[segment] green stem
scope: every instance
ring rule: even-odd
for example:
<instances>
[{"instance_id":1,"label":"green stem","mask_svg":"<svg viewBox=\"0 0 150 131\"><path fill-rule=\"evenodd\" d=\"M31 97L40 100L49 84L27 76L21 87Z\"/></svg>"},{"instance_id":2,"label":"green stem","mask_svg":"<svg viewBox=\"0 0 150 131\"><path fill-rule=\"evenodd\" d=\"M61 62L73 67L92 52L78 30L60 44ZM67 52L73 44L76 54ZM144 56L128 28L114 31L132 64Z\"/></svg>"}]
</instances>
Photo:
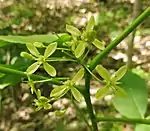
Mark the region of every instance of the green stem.
<instances>
[{"instance_id":1,"label":"green stem","mask_svg":"<svg viewBox=\"0 0 150 131\"><path fill-rule=\"evenodd\" d=\"M58 61L65 62L69 61L76 62L78 62L74 59L64 58L49 58L51 59L46 59L47 62L57 61L58 63Z\"/></svg>"},{"instance_id":2,"label":"green stem","mask_svg":"<svg viewBox=\"0 0 150 131\"><path fill-rule=\"evenodd\" d=\"M141 124L150 124L150 120L146 119L135 119L121 118L113 118L101 117L97 117L97 122L103 121L110 122L123 122L127 123L138 124L136 123Z\"/></svg>"},{"instance_id":3,"label":"green stem","mask_svg":"<svg viewBox=\"0 0 150 131\"><path fill-rule=\"evenodd\" d=\"M25 72L13 69L5 67L0 65L0 71L1 73L5 73L8 74L9 73L10 74L17 75L27 78L27 74ZM33 79L40 80L47 80L48 78L48 81L55 84L59 84L59 85L63 83L55 78L50 78L43 76L32 74L29 76Z\"/></svg>"},{"instance_id":4,"label":"green stem","mask_svg":"<svg viewBox=\"0 0 150 131\"><path fill-rule=\"evenodd\" d=\"M148 7L138 18L134 20L132 24L127 27L122 34L121 34L113 41L104 49L106 50L104 50L93 59L90 63L90 70L93 70L100 62L110 51L114 48L126 37L140 24L150 15L150 7Z\"/></svg>"},{"instance_id":5,"label":"green stem","mask_svg":"<svg viewBox=\"0 0 150 131\"><path fill-rule=\"evenodd\" d=\"M92 124L93 131L98 131L97 122L93 111L93 107L91 102L90 93L90 83L91 75L85 68L86 73L85 74L85 89L84 96L87 107L88 112L91 120Z\"/></svg>"}]
</instances>

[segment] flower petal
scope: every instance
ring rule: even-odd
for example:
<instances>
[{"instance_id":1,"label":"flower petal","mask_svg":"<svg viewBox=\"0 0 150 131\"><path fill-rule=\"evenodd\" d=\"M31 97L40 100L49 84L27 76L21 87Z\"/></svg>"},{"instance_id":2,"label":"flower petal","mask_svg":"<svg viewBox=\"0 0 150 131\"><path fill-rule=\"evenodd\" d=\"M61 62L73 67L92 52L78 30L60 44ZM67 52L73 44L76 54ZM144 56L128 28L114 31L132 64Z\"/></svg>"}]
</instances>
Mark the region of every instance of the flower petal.
<instances>
[{"instance_id":1,"label":"flower petal","mask_svg":"<svg viewBox=\"0 0 150 131\"><path fill-rule=\"evenodd\" d=\"M105 49L104 43L100 41L97 39L96 39L91 43L94 43L92 44L98 48L98 49L103 50Z\"/></svg>"},{"instance_id":2,"label":"flower petal","mask_svg":"<svg viewBox=\"0 0 150 131\"><path fill-rule=\"evenodd\" d=\"M111 76L107 69L105 69L102 65L98 65L97 67L96 65L96 70L98 73L104 80L109 81L110 81Z\"/></svg>"},{"instance_id":3,"label":"flower petal","mask_svg":"<svg viewBox=\"0 0 150 131\"><path fill-rule=\"evenodd\" d=\"M31 43L27 43L26 45L31 54L32 54L37 57L39 57L40 54L36 47L32 44Z\"/></svg>"},{"instance_id":4,"label":"flower petal","mask_svg":"<svg viewBox=\"0 0 150 131\"><path fill-rule=\"evenodd\" d=\"M28 74L32 74L39 68L40 64L39 62L36 62L34 63L28 67L26 71Z\"/></svg>"},{"instance_id":5,"label":"flower petal","mask_svg":"<svg viewBox=\"0 0 150 131\"><path fill-rule=\"evenodd\" d=\"M45 70L49 75L54 77L55 75L56 77L56 72L55 68L46 62L44 63L43 64Z\"/></svg>"},{"instance_id":6,"label":"flower petal","mask_svg":"<svg viewBox=\"0 0 150 131\"><path fill-rule=\"evenodd\" d=\"M86 28L86 32L91 31L89 30L93 30L95 23L95 21L94 16L91 16L90 20L89 20L87 25Z\"/></svg>"},{"instance_id":7,"label":"flower petal","mask_svg":"<svg viewBox=\"0 0 150 131\"><path fill-rule=\"evenodd\" d=\"M126 65L121 67L112 75L112 81L117 81L121 79L125 74L127 71L127 66Z\"/></svg>"},{"instance_id":8,"label":"flower petal","mask_svg":"<svg viewBox=\"0 0 150 131\"><path fill-rule=\"evenodd\" d=\"M75 27L70 25L66 25L66 31L70 33L72 35L76 37L80 36L81 34L81 32Z\"/></svg>"},{"instance_id":9,"label":"flower petal","mask_svg":"<svg viewBox=\"0 0 150 131\"><path fill-rule=\"evenodd\" d=\"M57 48L57 43L55 42L53 43L48 45L44 53L45 60L47 58L55 52Z\"/></svg>"},{"instance_id":10,"label":"flower petal","mask_svg":"<svg viewBox=\"0 0 150 131\"><path fill-rule=\"evenodd\" d=\"M96 98L98 99L104 97L107 93L108 95L109 89L108 87L103 87L99 89L98 90L96 93Z\"/></svg>"},{"instance_id":11,"label":"flower petal","mask_svg":"<svg viewBox=\"0 0 150 131\"><path fill-rule=\"evenodd\" d=\"M83 78L84 74L84 68L81 68L72 79L71 81L74 83L77 83L78 82Z\"/></svg>"},{"instance_id":12,"label":"flower petal","mask_svg":"<svg viewBox=\"0 0 150 131\"><path fill-rule=\"evenodd\" d=\"M71 90L71 92L75 99L79 102L83 99L83 97L81 93L74 87L72 87Z\"/></svg>"},{"instance_id":13,"label":"flower petal","mask_svg":"<svg viewBox=\"0 0 150 131\"><path fill-rule=\"evenodd\" d=\"M66 94L69 88L64 85L62 86L55 87L52 91L51 90L50 97L54 97L59 98Z\"/></svg>"},{"instance_id":14,"label":"flower petal","mask_svg":"<svg viewBox=\"0 0 150 131\"><path fill-rule=\"evenodd\" d=\"M76 58L78 58L83 55L84 51L85 51L86 43L84 42L80 42L75 50L75 54Z\"/></svg>"}]
</instances>

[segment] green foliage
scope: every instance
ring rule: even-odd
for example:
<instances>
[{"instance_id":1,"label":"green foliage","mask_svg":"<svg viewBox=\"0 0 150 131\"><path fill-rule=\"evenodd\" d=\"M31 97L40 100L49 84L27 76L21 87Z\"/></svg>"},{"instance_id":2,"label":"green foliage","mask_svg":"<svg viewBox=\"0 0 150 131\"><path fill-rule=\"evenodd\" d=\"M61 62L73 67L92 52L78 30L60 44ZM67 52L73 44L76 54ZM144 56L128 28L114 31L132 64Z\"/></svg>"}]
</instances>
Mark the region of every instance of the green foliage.
<instances>
[{"instance_id":1,"label":"green foliage","mask_svg":"<svg viewBox=\"0 0 150 131\"><path fill-rule=\"evenodd\" d=\"M149 73L145 71L140 67L135 67L137 68L133 68L132 71L134 73L140 76L144 79L149 80L150 76L150 73Z\"/></svg>"},{"instance_id":2,"label":"green foliage","mask_svg":"<svg viewBox=\"0 0 150 131\"><path fill-rule=\"evenodd\" d=\"M135 131L149 131L150 129L150 125L149 125L140 124L136 125Z\"/></svg>"},{"instance_id":3,"label":"green foliage","mask_svg":"<svg viewBox=\"0 0 150 131\"><path fill-rule=\"evenodd\" d=\"M19 76L13 75L7 74L9 75L4 75L1 77L0 78L0 90L1 90L10 85L15 85L21 81L21 77Z\"/></svg>"},{"instance_id":4,"label":"green foliage","mask_svg":"<svg viewBox=\"0 0 150 131\"><path fill-rule=\"evenodd\" d=\"M47 34L49 35L38 35L24 36L10 36L12 35L6 36L0 36L0 40L3 41L11 43L18 43L22 44L31 43L37 42L44 43L51 43L59 39L58 38L57 36L52 34Z\"/></svg>"},{"instance_id":5,"label":"green foliage","mask_svg":"<svg viewBox=\"0 0 150 131\"><path fill-rule=\"evenodd\" d=\"M121 80L121 88L125 90L127 95L126 98L122 98L117 96L114 97L114 99L113 103L116 109L123 115L129 118L144 118L144 117L146 110L148 102L147 99L147 90L145 81L140 77L135 74L131 73L132 72L127 72L127 73Z\"/></svg>"}]
</instances>

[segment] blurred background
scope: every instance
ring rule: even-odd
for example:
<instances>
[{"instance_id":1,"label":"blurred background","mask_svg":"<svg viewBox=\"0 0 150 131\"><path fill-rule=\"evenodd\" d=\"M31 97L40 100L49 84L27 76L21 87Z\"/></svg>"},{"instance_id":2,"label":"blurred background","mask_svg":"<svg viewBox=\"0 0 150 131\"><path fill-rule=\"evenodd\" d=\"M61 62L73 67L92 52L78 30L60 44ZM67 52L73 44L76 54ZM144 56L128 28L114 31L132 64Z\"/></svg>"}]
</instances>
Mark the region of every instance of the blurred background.
<instances>
[{"instance_id":1,"label":"blurred background","mask_svg":"<svg viewBox=\"0 0 150 131\"><path fill-rule=\"evenodd\" d=\"M0 35L20 35L24 36L36 34L63 33L65 32L65 24L71 24L77 27L81 30L83 30L87 22L92 15L95 17L96 24L95 28L97 37L100 40L104 41L107 45L119 35L134 19L150 5L150 0L0 0ZM26 84L20 82L11 86L7 86L7 88L0 88L0 131L78 131L88 131L90 130L83 119L83 115L88 119L86 110L85 112L86 106L84 102L82 102L77 104L78 108L84 112L84 114L77 111L73 103L68 98L63 98L53 103L53 110L42 110L35 113L32 103L35 96L31 94ZM101 63L109 70L115 70L126 63L131 70L146 80L149 89L150 85L150 16L132 33L115 48ZM101 100L96 100L94 96L96 89L103 85L92 79L91 86L91 90L92 102L96 111L100 113L104 116L119 116L120 114L116 111L112 105L111 96L107 96ZM30 62L23 61L20 57L20 52L26 48L19 45L9 45L4 47L0 46L0 63L10 65L15 63L16 66L21 66L18 64L24 62L24 65L30 65ZM133 131L134 126L128 124L106 123L107 122L99 124L101 131ZM59 75L65 74L65 76L73 76L74 74L79 68L75 63L65 62L58 65L54 63L56 69L64 68L59 73ZM40 84L36 86L42 90L43 95L48 96L51 89L51 84ZM57 117L53 111L57 109L66 109L66 114L62 117ZM91 58L99 52L94 48L89 54L89 58Z\"/></svg>"}]
</instances>

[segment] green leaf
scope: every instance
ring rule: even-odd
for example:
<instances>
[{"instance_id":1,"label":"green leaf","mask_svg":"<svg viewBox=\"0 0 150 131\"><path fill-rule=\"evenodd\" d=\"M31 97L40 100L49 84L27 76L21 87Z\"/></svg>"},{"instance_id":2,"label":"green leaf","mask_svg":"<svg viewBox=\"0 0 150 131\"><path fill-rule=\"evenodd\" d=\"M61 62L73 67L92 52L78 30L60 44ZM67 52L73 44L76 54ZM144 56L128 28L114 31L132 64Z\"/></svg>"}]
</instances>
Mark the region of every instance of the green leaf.
<instances>
[{"instance_id":1,"label":"green leaf","mask_svg":"<svg viewBox=\"0 0 150 131\"><path fill-rule=\"evenodd\" d=\"M107 87L103 87L99 89L98 90L96 93L96 99L99 99L105 96L109 93L109 88Z\"/></svg>"},{"instance_id":2,"label":"green leaf","mask_svg":"<svg viewBox=\"0 0 150 131\"><path fill-rule=\"evenodd\" d=\"M94 16L91 16L90 20L89 20L87 25L86 28L86 32L91 31L89 30L93 30L95 23L95 21Z\"/></svg>"},{"instance_id":3,"label":"green leaf","mask_svg":"<svg viewBox=\"0 0 150 131\"><path fill-rule=\"evenodd\" d=\"M55 115L61 117L59 116L64 116L64 115L66 111L67 110L57 110L56 112L55 110Z\"/></svg>"},{"instance_id":4,"label":"green leaf","mask_svg":"<svg viewBox=\"0 0 150 131\"><path fill-rule=\"evenodd\" d=\"M96 39L91 43L94 43L92 44L98 48L98 49L103 50L105 49L104 43L100 41L97 39Z\"/></svg>"},{"instance_id":5,"label":"green leaf","mask_svg":"<svg viewBox=\"0 0 150 131\"><path fill-rule=\"evenodd\" d=\"M135 128L135 131L150 131L150 125L141 124L137 124Z\"/></svg>"},{"instance_id":6,"label":"green leaf","mask_svg":"<svg viewBox=\"0 0 150 131\"><path fill-rule=\"evenodd\" d=\"M37 42L46 43L51 43L57 40L58 40L58 39L57 35L53 34L48 34L42 35L44 34L40 35L36 35L24 36L16 36L12 35L4 36L0 36L0 40L2 41L9 42L13 44L14 43L18 43L22 44L31 43Z\"/></svg>"},{"instance_id":7,"label":"green leaf","mask_svg":"<svg viewBox=\"0 0 150 131\"><path fill-rule=\"evenodd\" d=\"M26 45L31 54L32 54L37 57L39 57L40 54L36 47L32 44L31 43L27 43Z\"/></svg>"},{"instance_id":8,"label":"green leaf","mask_svg":"<svg viewBox=\"0 0 150 131\"><path fill-rule=\"evenodd\" d=\"M55 52L57 48L57 43L55 42L53 43L48 45L44 53L45 60L47 58Z\"/></svg>"},{"instance_id":9,"label":"green leaf","mask_svg":"<svg viewBox=\"0 0 150 131\"><path fill-rule=\"evenodd\" d=\"M81 32L75 27L70 25L66 25L66 31L73 35L73 36L77 37L81 35Z\"/></svg>"},{"instance_id":10,"label":"green leaf","mask_svg":"<svg viewBox=\"0 0 150 131\"><path fill-rule=\"evenodd\" d=\"M121 79L125 74L127 71L127 66L126 65L121 67L113 74L111 79L113 80L111 81L117 81Z\"/></svg>"},{"instance_id":11,"label":"green leaf","mask_svg":"<svg viewBox=\"0 0 150 131\"><path fill-rule=\"evenodd\" d=\"M71 92L74 98L79 102L83 99L83 97L81 93L74 87L72 87L71 90Z\"/></svg>"},{"instance_id":12,"label":"green leaf","mask_svg":"<svg viewBox=\"0 0 150 131\"><path fill-rule=\"evenodd\" d=\"M72 79L71 81L74 83L78 83L83 77L84 75L84 68L81 68Z\"/></svg>"},{"instance_id":13,"label":"green leaf","mask_svg":"<svg viewBox=\"0 0 150 131\"><path fill-rule=\"evenodd\" d=\"M5 41L0 40L0 47L2 47L10 45L10 43Z\"/></svg>"},{"instance_id":14,"label":"green leaf","mask_svg":"<svg viewBox=\"0 0 150 131\"><path fill-rule=\"evenodd\" d=\"M119 86L124 89L127 95L125 96L127 97L120 97L116 95L114 97L113 103L116 109L123 115L129 118L144 118L145 113L147 108L148 100L148 93L146 85L146 82L139 76L131 72L127 72L123 78L121 79L121 83L123 83Z\"/></svg>"},{"instance_id":15,"label":"green leaf","mask_svg":"<svg viewBox=\"0 0 150 131\"><path fill-rule=\"evenodd\" d=\"M14 85L18 84L21 80L21 76L17 75L18 76L15 75L7 74L2 77L0 77L0 90L1 90L10 85Z\"/></svg>"},{"instance_id":16,"label":"green leaf","mask_svg":"<svg viewBox=\"0 0 150 131\"><path fill-rule=\"evenodd\" d=\"M41 42L35 42L32 44L36 47L40 48L45 47Z\"/></svg>"},{"instance_id":17,"label":"green leaf","mask_svg":"<svg viewBox=\"0 0 150 131\"><path fill-rule=\"evenodd\" d=\"M86 43L84 42L80 42L75 50L75 54L76 58L78 58L83 55L84 51L85 51Z\"/></svg>"},{"instance_id":18,"label":"green leaf","mask_svg":"<svg viewBox=\"0 0 150 131\"><path fill-rule=\"evenodd\" d=\"M54 77L55 75L56 77L56 72L55 68L46 62L42 64L44 65L43 66L45 70L49 75Z\"/></svg>"},{"instance_id":19,"label":"green leaf","mask_svg":"<svg viewBox=\"0 0 150 131\"><path fill-rule=\"evenodd\" d=\"M50 97L54 97L59 98L66 94L68 90L68 86L67 88L65 85L56 87L51 91L50 96Z\"/></svg>"},{"instance_id":20,"label":"green leaf","mask_svg":"<svg viewBox=\"0 0 150 131\"><path fill-rule=\"evenodd\" d=\"M32 60L37 59L35 57L30 54L26 52L21 52L20 56L24 58Z\"/></svg>"},{"instance_id":21,"label":"green leaf","mask_svg":"<svg viewBox=\"0 0 150 131\"><path fill-rule=\"evenodd\" d=\"M28 67L26 71L28 74L32 74L38 69L40 65L39 62L36 62L34 63Z\"/></svg>"},{"instance_id":22,"label":"green leaf","mask_svg":"<svg viewBox=\"0 0 150 131\"><path fill-rule=\"evenodd\" d=\"M127 97L127 95L124 89L118 86L113 87L117 90L115 90L115 95L117 95L119 97L125 97L123 98Z\"/></svg>"},{"instance_id":23,"label":"green leaf","mask_svg":"<svg viewBox=\"0 0 150 131\"><path fill-rule=\"evenodd\" d=\"M97 65L96 68L96 70L98 73L104 80L109 81L110 81L111 76L107 69L106 69L101 65Z\"/></svg>"},{"instance_id":24,"label":"green leaf","mask_svg":"<svg viewBox=\"0 0 150 131\"><path fill-rule=\"evenodd\" d=\"M61 34L58 34L59 38L58 36L59 39L56 41L59 43L63 43L64 44L69 41L70 41L71 37L71 36L65 33Z\"/></svg>"}]
</instances>

